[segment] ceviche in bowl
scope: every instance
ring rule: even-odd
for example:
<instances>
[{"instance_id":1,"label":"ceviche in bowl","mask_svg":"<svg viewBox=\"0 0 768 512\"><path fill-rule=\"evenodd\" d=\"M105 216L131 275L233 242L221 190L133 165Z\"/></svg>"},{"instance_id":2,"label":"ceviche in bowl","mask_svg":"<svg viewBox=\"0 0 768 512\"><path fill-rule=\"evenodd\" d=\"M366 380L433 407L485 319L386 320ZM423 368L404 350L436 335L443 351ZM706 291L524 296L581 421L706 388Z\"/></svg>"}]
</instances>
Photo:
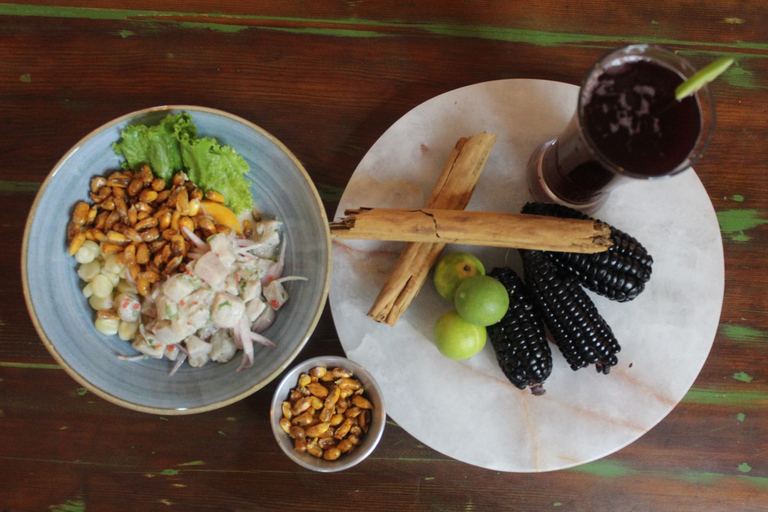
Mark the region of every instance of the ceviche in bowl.
<instances>
[{"instance_id":1,"label":"ceviche in bowl","mask_svg":"<svg viewBox=\"0 0 768 512\"><path fill-rule=\"evenodd\" d=\"M324 208L312 181L296 157L269 133L242 118L213 109L190 106L169 106L133 112L100 127L75 145L56 165L37 194L25 230L22 254L23 285L29 311L43 342L62 368L89 390L114 403L140 411L170 414L187 414L221 407L250 395L278 376L300 352L315 328L326 302L330 277L330 237Z\"/></svg>"}]
</instances>

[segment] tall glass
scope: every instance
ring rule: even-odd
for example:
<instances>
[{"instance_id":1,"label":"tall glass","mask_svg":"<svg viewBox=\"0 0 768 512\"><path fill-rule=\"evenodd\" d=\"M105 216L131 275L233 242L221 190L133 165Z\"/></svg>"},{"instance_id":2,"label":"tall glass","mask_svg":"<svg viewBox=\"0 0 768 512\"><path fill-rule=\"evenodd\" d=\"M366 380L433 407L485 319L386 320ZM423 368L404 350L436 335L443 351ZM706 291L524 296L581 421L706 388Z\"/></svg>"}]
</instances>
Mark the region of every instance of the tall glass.
<instances>
[{"instance_id":1,"label":"tall glass","mask_svg":"<svg viewBox=\"0 0 768 512\"><path fill-rule=\"evenodd\" d=\"M714 128L715 114L711 92L707 86L680 102L675 99L675 88L696 72L695 68L681 56L658 46L641 44L627 46L610 52L595 63L581 85L576 112L563 132L555 139L546 142L533 153L528 166L528 184L534 200L560 203L585 212L595 211L605 202L612 189L632 179L654 179L670 177L691 167L702 155L711 139Z\"/></svg>"}]
</instances>

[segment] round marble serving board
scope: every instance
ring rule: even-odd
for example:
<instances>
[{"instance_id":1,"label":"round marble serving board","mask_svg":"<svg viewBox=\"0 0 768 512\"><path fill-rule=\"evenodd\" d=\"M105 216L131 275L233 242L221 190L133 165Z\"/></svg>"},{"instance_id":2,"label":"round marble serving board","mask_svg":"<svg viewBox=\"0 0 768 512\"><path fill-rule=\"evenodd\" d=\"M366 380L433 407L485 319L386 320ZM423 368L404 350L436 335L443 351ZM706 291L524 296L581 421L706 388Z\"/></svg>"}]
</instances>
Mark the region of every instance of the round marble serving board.
<instances>
[{"instance_id":1,"label":"round marble serving board","mask_svg":"<svg viewBox=\"0 0 768 512\"><path fill-rule=\"evenodd\" d=\"M606 377L590 367L573 372L553 344L553 372L545 383L546 395L534 396L511 385L498 367L491 344L472 359L456 362L441 356L431 341L435 320L453 305L437 295L430 278L395 327L377 323L366 316L403 245L396 242L334 240L330 305L345 355L367 368L380 383L390 417L422 443L457 460L497 471L534 472L566 468L601 458L633 442L662 420L687 393L708 356L718 325L724 290L724 265L721 237L715 213L705 190L693 169L667 180L634 182L618 188L594 216L636 236L655 258L653 275L644 292L632 302L616 303L589 293L622 346L618 364ZM348 208L367 207L422 208L452 148L459 138L485 131L499 136L467 209L516 213L529 198L524 172L529 155L541 143L559 134L576 108L577 86L542 80L514 79L481 83L442 94L411 110L384 133L361 161L340 201L336 219ZM518 250L452 245L445 251L468 250L480 257L487 269L508 265L521 272Z\"/></svg>"}]
</instances>

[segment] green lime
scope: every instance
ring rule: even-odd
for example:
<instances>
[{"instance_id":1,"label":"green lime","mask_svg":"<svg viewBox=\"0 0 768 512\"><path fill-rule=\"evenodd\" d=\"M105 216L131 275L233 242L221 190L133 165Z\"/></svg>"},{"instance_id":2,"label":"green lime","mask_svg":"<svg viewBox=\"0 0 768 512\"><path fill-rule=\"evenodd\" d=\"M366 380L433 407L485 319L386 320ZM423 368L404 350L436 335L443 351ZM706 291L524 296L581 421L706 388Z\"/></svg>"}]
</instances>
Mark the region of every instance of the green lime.
<instances>
[{"instance_id":1,"label":"green lime","mask_svg":"<svg viewBox=\"0 0 768 512\"><path fill-rule=\"evenodd\" d=\"M468 278L461 282L456 291L455 302L456 310L465 320L476 325L487 326L494 324L500 321L506 313L509 307L509 296L505 287L497 280L489 276L482 275Z\"/></svg>"},{"instance_id":2,"label":"green lime","mask_svg":"<svg viewBox=\"0 0 768 512\"><path fill-rule=\"evenodd\" d=\"M456 310L451 310L441 316L434 327L434 341L437 348L444 356L455 360L468 359L481 351L486 343L487 333L485 327L469 323L460 316Z\"/></svg>"},{"instance_id":3,"label":"green lime","mask_svg":"<svg viewBox=\"0 0 768 512\"><path fill-rule=\"evenodd\" d=\"M734 59L723 57L716 60L695 73L688 79L682 83L676 88L675 93L676 100L680 101L684 98L693 94L700 89L707 83L712 81L725 71L729 67L733 64Z\"/></svg>"},{"instance_id":4,"label":"green lime","mask_svg":"<svg viewBox=\"0 0 768 512\"><path fill-rule=\"evenodd\" d=\"M464 252L453 252L442 257L435 267L433 278L436 289L441 296L449 300L453 301L455 296L456 290L461 281L469 277L485 274L484 266L478 258L471 254Z\"/></svg>"}]
</instances>

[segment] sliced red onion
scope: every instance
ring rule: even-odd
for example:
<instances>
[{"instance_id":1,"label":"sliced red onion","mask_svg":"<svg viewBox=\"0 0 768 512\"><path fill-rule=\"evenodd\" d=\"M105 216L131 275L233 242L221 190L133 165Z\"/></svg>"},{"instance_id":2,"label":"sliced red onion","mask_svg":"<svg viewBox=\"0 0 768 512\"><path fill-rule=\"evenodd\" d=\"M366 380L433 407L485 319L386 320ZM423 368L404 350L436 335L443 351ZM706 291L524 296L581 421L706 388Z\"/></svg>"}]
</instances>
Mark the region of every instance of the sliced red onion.
<instances>
[{"instance_id":1,"label":"sliced red onion","mask_svg":"<svg viewBox=\"0 0 768 512\"><path fill-rule=\"evenodd\" d=\"M169 374L169 377L172 377L178 370L182 365L187 358L187 352L183 351L178 357L172 369Z\"/></svg>"},{"instance_id":2,"label":"sliced red onion","mask_svg":"<svg viewBox=\"0 0 768 512\"><path fill-rule=\"evenodd\" d=\"M277 348L275 344L272 341L261 335L253 332L251 332L250 335L251 339L256 342L266 346L273 349Z\"/></svg>"},{"instance_id":3,"label":"sliced red onion","mask_svg":"<svg viewBox=\"0 0 768 512\"><path fill-rule=\"evenodd\" d=\"M276 317L276 313L271 306L267 306L260 316L255 320L251 326L251 330L257 333L263 332L265 330L273 324Z\"/></svg>"},{"instance_id":4,"label":"sliced red onion","mask_svg":"<svg viewBox=\"0 0 768 512\"><path fill-rule=\"evenodd\" d=\"M183 225L182 230L187 237L198 247L201 249L208 250L209 248L208 244L199 237L192 232L188 227L184 226Z\"/></svg>"},{"instance_id":5,"label":"sliced red onion","mask_svg":"<svg viewBox=\"0 0 768 512\"><path fill-rule=\"evenodd\" d=\"M285 251L285 246L286 244L285 241L281 247L280 255L277 261L267 271L261 280L263 286L265 286L275 279L279 278L283 271L284 267Z\"/></svg>"}]
</instances>

